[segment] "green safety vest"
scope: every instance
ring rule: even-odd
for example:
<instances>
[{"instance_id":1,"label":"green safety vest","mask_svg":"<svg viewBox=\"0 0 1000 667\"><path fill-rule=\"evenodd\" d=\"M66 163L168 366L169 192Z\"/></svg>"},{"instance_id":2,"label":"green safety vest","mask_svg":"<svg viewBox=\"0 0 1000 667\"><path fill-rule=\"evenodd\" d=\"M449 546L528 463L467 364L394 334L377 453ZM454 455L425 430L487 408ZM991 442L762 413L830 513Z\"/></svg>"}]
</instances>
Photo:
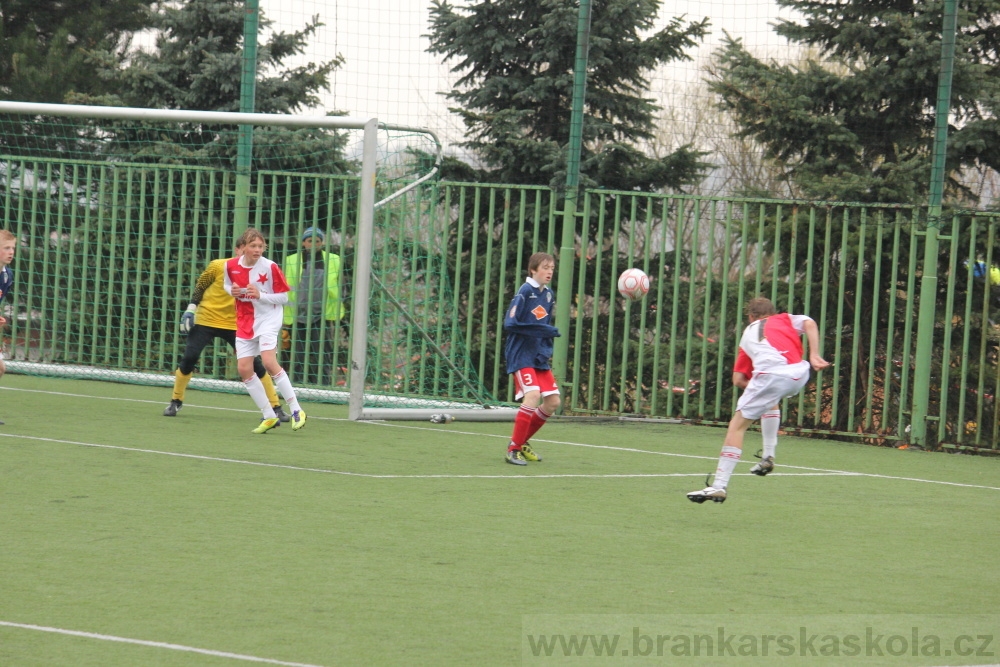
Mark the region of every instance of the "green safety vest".
<instances>
[{"instance_id":1,"label":"green safety vest","mask_svg":"<svg viewBox=\"0 0 1000 667\"><path fill-rule=\"evenodd\" d=\"M339 256L333 253L323 252L327 292L326 294L325 319L329 321L339 321L345 314L346 308L341 298L340 283L341 260ZM302 253L296 253L287 257L282 268L287 282L292 289L289 293L288 303L284 306L283 321L284 325L289 326L295 321L296 299L296 294L302 270Z\"/></svg>"}]
</instances>

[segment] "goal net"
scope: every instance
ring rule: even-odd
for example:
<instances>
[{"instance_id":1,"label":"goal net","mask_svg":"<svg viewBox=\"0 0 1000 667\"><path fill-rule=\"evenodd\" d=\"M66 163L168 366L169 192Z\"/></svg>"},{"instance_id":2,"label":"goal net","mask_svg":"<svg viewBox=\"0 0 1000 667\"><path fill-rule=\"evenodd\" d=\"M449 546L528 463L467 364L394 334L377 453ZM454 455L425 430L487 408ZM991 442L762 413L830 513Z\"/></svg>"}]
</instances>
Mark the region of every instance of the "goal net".
<instances>
[{"instance_id":1,"label":"goal net","mask_svg":"<svg viewBox=\"0 0 1000 667\"><path fill-rule=\"evenodd\" d=\"M464 420L487 421L512 421L515 411L493 398L482 383L468 352L473 342L459 333L469 329L462 315L469 312L469 297L456 287L463 257L449 243L453 230L449 204L436 188L423 182L397 188L380 188L381 199L374 205L375 212L370 239L359 233L359 280L370 274L362 264L370 257L371 290L359 285L358 312L368 312L367 322L356 322L354 359L367 359L365 382L352 381L352 388L364 386L363 397L352 389L351 412L352 419L426 419L442 413Z\"/></svg>"},{"instance_id":2,"label":"goal net","mask_svg":"<svg viewBox=\"0 0 1000 667\"><path fill-rule=\"evenodd\" d=\"M267 256L281 264L303 250L305 233L323 238L323 251L339 258L341 308L313 302L313 294L299 294L297 309L324 313L321 327L289 327L297 335L279 355L303 399L350 403L352 418L372 418L366 408L398 408L376 418L424 416L399 409L441 412L495 405L469 369L462 345L450 340L446 322L454 299L430 308L428 299L453 299L444 271L440 282L427 274L446 266L445 249L435 247L421 198L422 184L434 175L441 148L434 134L425 130L379 123L375 119L329 116L288 116L0 102L0 201L6 228L16 235L15 288L2 305L10 327L3 335L9 370L15 372L169 386L186 339L176 326L199 276L211 260L232 256L232 243L247 225L259 228L268 240ZM190 387L242 393L229 347L218 343L203 353Z\"/></svg>"}]
</instances>

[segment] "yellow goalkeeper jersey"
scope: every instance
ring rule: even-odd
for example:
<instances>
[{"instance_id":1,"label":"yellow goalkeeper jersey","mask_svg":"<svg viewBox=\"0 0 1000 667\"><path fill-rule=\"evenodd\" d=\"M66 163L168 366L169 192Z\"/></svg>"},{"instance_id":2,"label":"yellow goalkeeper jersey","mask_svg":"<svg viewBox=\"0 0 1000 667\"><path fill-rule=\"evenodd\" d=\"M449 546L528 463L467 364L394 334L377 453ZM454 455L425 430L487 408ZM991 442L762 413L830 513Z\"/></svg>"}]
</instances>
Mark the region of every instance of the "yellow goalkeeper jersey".
<instances>
[{"instance_id":1,"label":"yellow goalkeeper jersey","mask_svg":"<svg viewBox=\"0 0 1000 667\"><path fill-rule=\"evenodd\" d=\"M191 301L198 306L195 320L198 325L223 329L236 330L235 298L224 290L224 284L225 266L228 258L213 260L198 278Z\"/></svg>"}]
</instances>

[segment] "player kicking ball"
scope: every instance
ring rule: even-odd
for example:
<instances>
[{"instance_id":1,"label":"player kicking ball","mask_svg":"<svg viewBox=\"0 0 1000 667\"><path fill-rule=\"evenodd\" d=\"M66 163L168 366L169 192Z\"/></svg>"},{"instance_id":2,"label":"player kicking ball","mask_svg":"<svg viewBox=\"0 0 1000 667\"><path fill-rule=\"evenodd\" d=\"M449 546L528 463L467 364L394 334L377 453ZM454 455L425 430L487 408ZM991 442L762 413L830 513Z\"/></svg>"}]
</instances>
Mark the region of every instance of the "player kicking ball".
<instances>
[{"instance_id":1,"label":"player kicking ball","mask_svg":"<svg viewBox=\"0 0 1000 667\"><path fill-rule=\"evenodd\" d=\"M283 319L283 306L288 300L289 287L279 266L264 256L266 241L261 233L254 228L248 228L237 243L244 247L243 255L226 261L224 289L236 299L236 338L237 370L255 404L261 409L263 417L252 433L263 434L279 426L280 422L268 399L263 384L253 371L253 359L258 355L282 397L292 412L291 423L294 432L305 426L306 414L301 409L289 378L277 361L276 351Z\"/></svg>"},{"instance_id":2,"label":"player kicking ball","mask_svg":"<svg viewBox=\"0 0 1000 667\"><path fill-rule=\"evenodd\" d=\"M720 503L726 500L729 479L741 457L745 432L754 421L761 418L764 443L762 460L750 470L755 474L763 477L773 471L778 427L780 423L779 401L801 391L809 379L809 367L819 371L832 365L819 355L819 331L815 321L804 315L778 314L773 303L768 299L758 296L747 303L747 313L750 323L743 331L733 375L733 385L744 389L729 425L712 485L702 490L688 493L687 499L699 504L709 500ZM809 361L804 361L801 336L804 332L808 343Z\"/></svg>"}]
</instances>

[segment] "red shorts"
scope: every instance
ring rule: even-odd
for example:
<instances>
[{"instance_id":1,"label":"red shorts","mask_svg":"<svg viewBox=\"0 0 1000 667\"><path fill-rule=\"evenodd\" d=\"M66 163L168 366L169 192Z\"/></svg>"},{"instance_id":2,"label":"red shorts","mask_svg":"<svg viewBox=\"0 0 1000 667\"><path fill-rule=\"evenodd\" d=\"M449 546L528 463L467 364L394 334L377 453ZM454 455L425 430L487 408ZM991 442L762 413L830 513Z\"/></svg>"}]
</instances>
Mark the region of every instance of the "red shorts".
<instances>
[{"instance_id":1,"label":"red shorts","mask_svg":"<svg viewBox=\"0 0 1000 667\"><path fill-rule=\"evenodd\" d=\"M554 394L559 394L559 390L554 376L551 370L540 370L532 368L523 368L514 374L516 389L515 400L520 400L528 391L540 391L542 397Z\"/></svg>"}]
</instances>

